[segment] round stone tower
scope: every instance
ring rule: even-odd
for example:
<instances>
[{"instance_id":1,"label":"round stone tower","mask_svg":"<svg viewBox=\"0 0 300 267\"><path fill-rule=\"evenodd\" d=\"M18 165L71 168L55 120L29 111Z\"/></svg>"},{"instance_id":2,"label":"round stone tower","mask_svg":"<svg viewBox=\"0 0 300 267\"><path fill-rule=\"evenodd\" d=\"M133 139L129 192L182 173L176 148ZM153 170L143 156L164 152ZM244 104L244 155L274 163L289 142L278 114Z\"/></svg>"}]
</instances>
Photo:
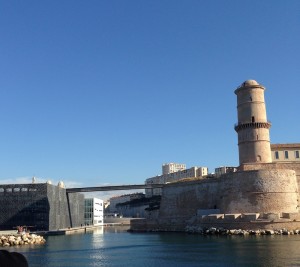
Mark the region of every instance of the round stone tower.
<instances>
[{"instance_id":1,"label":"round stone tower","mask_svg":"<svg viewBox=\"0 0 300 267\"><path fill-rule=\"evenodd\" d=\"M248 80L243 83L234 91L237 96L237 104L238 122L235 126L235 130L238 134L239 160L240 165L247 163L268 163L272 162L270 143L269 130L271 126L271 123L267 121L266 108L264 98L264 92L265 88L254 80Z\"/></svg>"}]
</instances>

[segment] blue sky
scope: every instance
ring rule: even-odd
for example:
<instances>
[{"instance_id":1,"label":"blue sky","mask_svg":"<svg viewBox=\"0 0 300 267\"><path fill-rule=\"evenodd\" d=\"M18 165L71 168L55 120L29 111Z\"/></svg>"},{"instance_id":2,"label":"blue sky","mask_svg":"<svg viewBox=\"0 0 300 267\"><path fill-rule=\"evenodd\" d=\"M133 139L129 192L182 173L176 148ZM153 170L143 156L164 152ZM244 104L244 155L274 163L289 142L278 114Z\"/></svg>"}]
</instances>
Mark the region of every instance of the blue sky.
<instances>
[{"instance_id":1,"label":"blue sky","mask_svg":"<svg viewBox=\"0 0 300 267\"><path fill-rule=\"evenodd\" d=\"M254 79L267 87L266 96L268 119L272 122L271 143L284 143L299 142L300 54L300 1L295 0L283 1L203 1L195 0L181 1L173 0L145 1L141 0L83 1L1 1L0 2L0 115L1 125L0 182L23 181L35 175L40 180L66 181L67 185L84 185L121 184L142 183L147 178L161 173L161 163L172 162L186 163L188 167L195 166L207 166L211 172L217 167L223 165L238 165L237 137L233 127L236 120L236 99L234 93L235 88L245 80Z\"/></svg>"}]
</instances>

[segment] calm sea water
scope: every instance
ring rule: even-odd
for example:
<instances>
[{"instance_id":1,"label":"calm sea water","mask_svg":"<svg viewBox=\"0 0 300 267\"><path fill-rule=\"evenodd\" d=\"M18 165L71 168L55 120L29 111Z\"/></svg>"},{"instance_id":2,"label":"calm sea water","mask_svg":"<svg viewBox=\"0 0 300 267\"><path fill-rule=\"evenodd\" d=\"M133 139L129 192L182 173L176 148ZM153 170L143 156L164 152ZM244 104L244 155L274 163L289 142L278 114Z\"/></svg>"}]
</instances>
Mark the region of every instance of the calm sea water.
<instances>
[{"instance_id":1,"label":"calm sea water","mask_svg":"<svg viewBox=\"0 0 300 267\"><path fill-rule=\"evenodd\" d=\"M128 233L125 228L119 227L106 227L84 234L76 234L64 236L55 236L47 237L47 243L42 246L26 246L10 248L11 251L17 251L23 253L27 258L30 266L54 267L57 266L125 266L129 267L136 266L215 266L300 266L300 236L270 236L254 237L230 236L224 237L192 235L180 233Z\"/></svg>"}]
</instances>

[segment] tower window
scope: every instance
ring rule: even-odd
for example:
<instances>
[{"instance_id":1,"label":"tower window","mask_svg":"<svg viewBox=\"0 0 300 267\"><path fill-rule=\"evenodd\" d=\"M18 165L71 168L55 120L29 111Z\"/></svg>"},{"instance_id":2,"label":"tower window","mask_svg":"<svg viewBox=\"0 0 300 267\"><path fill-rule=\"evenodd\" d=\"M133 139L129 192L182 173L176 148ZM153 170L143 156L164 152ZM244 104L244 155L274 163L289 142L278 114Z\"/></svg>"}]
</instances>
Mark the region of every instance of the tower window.
<instances>
[{"instance_id":1,"label":"tower window","mask_svg":"<svg viewBox=\"0 0 300 267\"><path fill-rule=\"evenodd\" d=\"M299 153L299 151L295 151L295 158L299 158L298 159L300 158Z\"/></svg>"},{"instance_id":2,"label":"tower window","mask_svg":"<svg viewBox=\"0 0 300 267\"><path fill-rule=\"evenodd\" d=\"M255 118L256 117L252 116L252 122L255 122Z\"/></svg>"},{"instance_id":3,"label":"tower window","mask_svg":"<svg viewBox=\"0 0 300 267\"><path fill-rule=\"evenodd\" d=\"M284 152L285 158L286 159L288 159L288 151L286 151Z\"/></svg>"},{"instance_id":4,"label":"tower window","mask_svg":"<svg viewBox=\"0 0 300 267\"><path fill-rule=\"evenodd\" d=\"M275 151L275 159L279 159L279 152L277 151Z\"/></svg>"}]
</instances>

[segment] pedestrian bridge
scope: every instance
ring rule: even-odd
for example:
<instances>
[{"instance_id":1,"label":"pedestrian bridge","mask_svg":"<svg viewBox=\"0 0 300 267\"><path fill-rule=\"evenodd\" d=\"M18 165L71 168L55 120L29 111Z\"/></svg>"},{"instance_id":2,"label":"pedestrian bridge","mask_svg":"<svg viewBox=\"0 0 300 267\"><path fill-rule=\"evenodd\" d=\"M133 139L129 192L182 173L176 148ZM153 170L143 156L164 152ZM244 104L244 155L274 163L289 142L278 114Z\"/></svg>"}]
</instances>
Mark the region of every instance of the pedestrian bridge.
<instances>
[{"instance_id":1,"label":"pedestrian bridge","mask_svg":"<svg viewBox=\"0 0 300 267\"><path fill-rule=\"evenodd\" d=\"M107 186L91 187L71 188L66 188L66 193L86 192L105 191L125 190L143 189L147 189L162 188L163 186L163 184L134 184L132 185L123 185Z\"/></svg>"}]
</instances>

